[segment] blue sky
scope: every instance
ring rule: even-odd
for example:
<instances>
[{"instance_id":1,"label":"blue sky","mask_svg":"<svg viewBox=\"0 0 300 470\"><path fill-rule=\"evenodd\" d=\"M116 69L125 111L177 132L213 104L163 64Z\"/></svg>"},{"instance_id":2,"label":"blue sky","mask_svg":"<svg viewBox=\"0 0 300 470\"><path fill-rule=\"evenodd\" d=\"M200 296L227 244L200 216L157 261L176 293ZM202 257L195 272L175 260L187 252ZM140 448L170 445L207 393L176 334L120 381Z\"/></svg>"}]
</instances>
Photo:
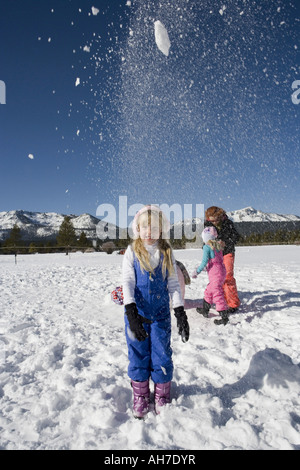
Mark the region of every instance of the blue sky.
<instances>
[{"instance_id":1,"label":"blue sky","mask_svg":"<svg viewBox=\"0 0 300 470\"><path fill-rule=\"evenodd\" d=\"M300 214L299 145L300 104L294 104L291 99L293 82L300 79L299 58L300 45L299 36L300 7L298 0L221 0L131 0L48 0L2 0L0 6L0 79L6 83L6 105L0 105L0 211L17 209L78 214L86 212L95 215L99 204L112 204L118 207L119 196L128 196L128 205L136 203L218 205L229 211L249 206L268 212ZM154 36L154 23L159 19L167 29L171 44L169 56L165 56L157 47ZM100 11L93 16L92 6Z\"/></svg>"}]
</instances>

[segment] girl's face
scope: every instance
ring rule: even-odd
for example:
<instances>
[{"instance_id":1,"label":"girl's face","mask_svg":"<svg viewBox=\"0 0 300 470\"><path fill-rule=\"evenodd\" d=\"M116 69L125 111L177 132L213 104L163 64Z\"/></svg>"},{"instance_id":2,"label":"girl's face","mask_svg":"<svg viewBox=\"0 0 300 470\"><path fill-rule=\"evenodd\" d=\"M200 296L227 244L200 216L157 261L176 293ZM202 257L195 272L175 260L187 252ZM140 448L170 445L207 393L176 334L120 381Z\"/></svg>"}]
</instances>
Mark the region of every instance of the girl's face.
<instances>
[{"instance_id":1,"label":"girl's face","mask_svg":"<svg viewBox=\"0 0 300 470\"><path fill-rule=\"evenodd\" d=\"M159 221L152 217L152 221L147 215L143 217L142 216L139 225L139 229L140 237L146 245L151 245L153 244L159 239L160 235Z\"/></svg>"},{"instance_id":2,"label":"girl's face","mask_svg":"<svg viewBox=\"0 0 300 470\"><path fill-rule=\"evenodd\" d=\"M221 217L217 216L212 216L207 219L214 224L217 224L221 222Z\"/></svg>"}]
</instances>

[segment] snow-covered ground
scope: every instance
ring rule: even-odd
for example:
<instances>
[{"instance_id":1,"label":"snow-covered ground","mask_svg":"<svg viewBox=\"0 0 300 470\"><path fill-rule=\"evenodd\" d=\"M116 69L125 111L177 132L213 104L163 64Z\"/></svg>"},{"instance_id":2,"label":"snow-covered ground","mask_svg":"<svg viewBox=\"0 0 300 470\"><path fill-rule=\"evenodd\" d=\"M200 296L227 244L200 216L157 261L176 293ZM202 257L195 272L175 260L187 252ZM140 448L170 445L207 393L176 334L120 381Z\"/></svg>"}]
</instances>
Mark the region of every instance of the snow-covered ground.
<instances>
[{"instance_id":1,"label":"snow-covered ground","mask_svg":"<svg viewBox=\"0 0 300 470\"><path fill-rule=\"evenodd\" d=\"M0 447L4 449L120 449L125 450L188 449L300 449L300 284L300 246L273 246L269 247L239 247L236 256L236 277L242 304L240 311L231 317L228 326L216 326L212 318L204 319L192 307L187 310L191 328L190 342L181 343L173 321L173 354L175 369L172 388L172 402L158 417L151 411L145 421L135 420L131 413L132 393L127 374L127 352L123 327L123 308L111 302L110 293L121 281L122 255L92 254L53 254L18 256L16 265L14 256L0 256ZM202 250L176 250L176 258L184 263L190 273L201 259ZM202 273L186 290L186 299L201 300L207 281L206 273Z\"/></svg>"}]
</instances>

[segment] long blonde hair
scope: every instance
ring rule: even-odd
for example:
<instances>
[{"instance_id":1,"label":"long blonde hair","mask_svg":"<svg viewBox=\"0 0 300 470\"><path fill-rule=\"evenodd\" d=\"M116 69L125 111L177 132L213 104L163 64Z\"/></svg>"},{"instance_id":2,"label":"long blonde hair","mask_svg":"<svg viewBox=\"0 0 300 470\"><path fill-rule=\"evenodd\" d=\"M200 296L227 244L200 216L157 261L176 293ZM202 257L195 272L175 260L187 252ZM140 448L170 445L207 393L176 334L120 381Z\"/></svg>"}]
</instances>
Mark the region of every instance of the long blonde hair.
<instances>
[{"instance_id":1,"label":"long blonde hair","mask_svg":"<svg viewBox=\"0 0 300 470\"><path fill-rule=\"evenodd\" d=\"M141 217L147 216L149 226L153 220L153 216L159 223L159 231L160 235L158 241L158 248L160 252L163 256L162 263L162 272L164 277L166 276L167 270L169 275L173 275L174 269L172 259L172 249L170 245L169 241L162 237L162 231L163 225L162 212L153 211L149 209L141 214L138 219L137 224L139 228ZM151 273L153 273L153 269L150 263L150 255L145 247L142 239L139 237L133 242L132 246L133 250L139 261L142 269Z\"/></svg>"}]
</instances>

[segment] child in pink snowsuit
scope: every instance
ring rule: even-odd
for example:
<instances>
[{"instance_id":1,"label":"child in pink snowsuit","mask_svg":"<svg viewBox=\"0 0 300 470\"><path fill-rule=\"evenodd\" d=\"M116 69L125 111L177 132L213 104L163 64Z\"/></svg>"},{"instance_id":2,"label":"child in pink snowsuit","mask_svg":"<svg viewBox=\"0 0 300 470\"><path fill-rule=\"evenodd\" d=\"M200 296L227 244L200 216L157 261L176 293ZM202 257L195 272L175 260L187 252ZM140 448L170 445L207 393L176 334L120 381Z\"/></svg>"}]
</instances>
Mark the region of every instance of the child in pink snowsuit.
<instances>
[{"instance_id":1,"label":"child in pink snowsuit","mask_svg":"<svg viewBox=\"0 0 300 470\"><path fill-rule=\"evenodd\" d=\"M203 258L201 264L195 271L191 277L196 278L205 267L209 278L209 282L205 290L204 295L203 307L195 309L200 313L206 317L208 317L209 311L211 304L215 304L217 310L221 316L221 320L215 320L215 324L222 324L226 325L228 322L228 306L226 302L223 289L223 285L226 277L226 269L223 261L222 242L216 240L218 235L216 229L210 226L205 228L202 233L202 237L205 244L203 247Z\"/></svg>"}]
</instances>

